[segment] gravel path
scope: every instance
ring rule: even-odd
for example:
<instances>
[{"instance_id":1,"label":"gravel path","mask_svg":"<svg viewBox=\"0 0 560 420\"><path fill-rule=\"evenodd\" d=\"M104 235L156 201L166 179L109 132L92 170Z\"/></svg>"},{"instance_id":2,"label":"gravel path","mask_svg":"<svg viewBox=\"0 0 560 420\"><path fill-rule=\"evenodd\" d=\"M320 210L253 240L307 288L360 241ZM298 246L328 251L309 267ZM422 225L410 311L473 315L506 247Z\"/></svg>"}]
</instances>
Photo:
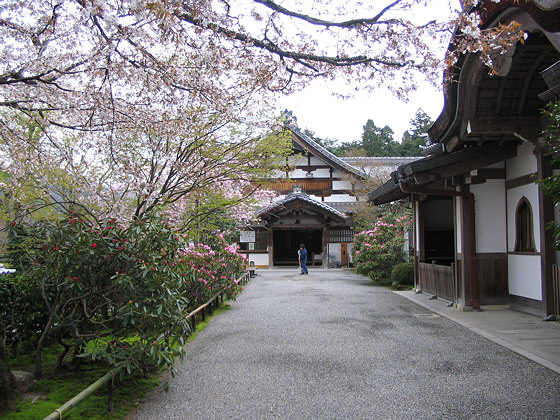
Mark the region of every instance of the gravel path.
<instances>
[{"instance_id":1,"label":"gravel path","mask_svg":"<svg viewBox=\"0 0 560 420\"><path fill-rule=\"evenodd\" d=\"M342 270L310 270L309 276L299 276L295 270L271 271L261 270L227 312L215 317L187 348L187 354L175 378L170 380L168 393L161 389L152 392L137 412L136 419L505 419L560 419L560 375L555 373L407 300L385 288L373 287L367 278Z\"/></svg>"}]
</instances>

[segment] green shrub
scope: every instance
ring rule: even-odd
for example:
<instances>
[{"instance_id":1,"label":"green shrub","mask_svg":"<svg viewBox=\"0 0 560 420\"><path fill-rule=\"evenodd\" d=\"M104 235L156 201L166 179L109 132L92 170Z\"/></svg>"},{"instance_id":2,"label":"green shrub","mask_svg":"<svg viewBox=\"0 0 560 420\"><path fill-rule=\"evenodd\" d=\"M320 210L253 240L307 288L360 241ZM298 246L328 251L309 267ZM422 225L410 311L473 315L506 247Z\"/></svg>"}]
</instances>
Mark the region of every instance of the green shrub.
<instances>
[{"instance_id":1,"label":"green shrub","mask_svg":"<svg viewBox=\"0 0 560 420\"><path fill-rule=\"evenodd\" d=\"M378 283L391 277L391 271L395 265L406 261L407 257L403 248L405 243L404 232L410 228L411 220L409 216L405 214L400 217L391 213L387 213L381 215L369 228L356 234L353 243L353 257L357 273L368 275L373 281Z\"/></svg>"},{"instance_id":2,"label":"green shrub","mask_svg":"<svg viewBox=\"0 0 560 420\"><path fill-rule=\"evenodd\" d=\"M406 262L395 265L393 269L391 274L391 278L392 284L397 284L401 285L414 286L414 263L410 262Z\"/></svg>"}]
</instances>

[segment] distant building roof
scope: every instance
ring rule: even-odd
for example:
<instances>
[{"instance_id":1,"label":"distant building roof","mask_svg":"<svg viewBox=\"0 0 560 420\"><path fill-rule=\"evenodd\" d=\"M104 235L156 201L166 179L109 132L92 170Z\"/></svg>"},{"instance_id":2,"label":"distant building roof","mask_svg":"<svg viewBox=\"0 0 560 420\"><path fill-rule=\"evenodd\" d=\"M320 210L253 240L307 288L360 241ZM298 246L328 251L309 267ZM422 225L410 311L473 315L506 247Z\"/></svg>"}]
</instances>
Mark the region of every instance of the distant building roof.
<instances>
[{"instance_id":1,"label":"distant building roof","mask_svg":"<svg viewBox=\"0 0 560 420\"><path fill-rule=\"evenodd\" d=\"M364 171L343 160L332 153L316 142L300 130L294 119L287 118L286 123L287 126L297 138L298 142L306 149L312 152L315 156L322 157L334 166L338 168L351 173L361 178L367 178L368 176Z\"/></svg>"}]
</instances>

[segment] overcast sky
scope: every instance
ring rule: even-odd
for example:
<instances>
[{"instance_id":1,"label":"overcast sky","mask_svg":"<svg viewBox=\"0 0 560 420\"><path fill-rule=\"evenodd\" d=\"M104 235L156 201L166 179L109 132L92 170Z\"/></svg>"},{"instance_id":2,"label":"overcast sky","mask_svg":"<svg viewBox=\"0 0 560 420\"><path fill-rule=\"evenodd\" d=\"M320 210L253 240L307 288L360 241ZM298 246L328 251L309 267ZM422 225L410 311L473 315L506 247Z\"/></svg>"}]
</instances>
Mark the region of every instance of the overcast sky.
<instances>
[{"instance_id":1,"label":"overcast sky","mask_svg":"<svg viewBox=\"0 0 560 420\"><path fill-rule=\"evenodd\" d=\"M331 92L328 87L317 83L302 91L280 99L282 109L287 109L292 111L298 122L298 126L302 129L306 128L312 131L320 138L347 142L361 139L363 127L368 119L372 119L378 127L390 126L395 133L393 138L400 142L403 132L410 128L410 121L414 116L417 110L421 108L434 120L438 117L443 108L443 92L431 86L426 83L420 90L411 95L408 103L403 102L385 90L368 94L361 94L352 99L342 99L332 96Z\"/></svg>"}]
</instances>

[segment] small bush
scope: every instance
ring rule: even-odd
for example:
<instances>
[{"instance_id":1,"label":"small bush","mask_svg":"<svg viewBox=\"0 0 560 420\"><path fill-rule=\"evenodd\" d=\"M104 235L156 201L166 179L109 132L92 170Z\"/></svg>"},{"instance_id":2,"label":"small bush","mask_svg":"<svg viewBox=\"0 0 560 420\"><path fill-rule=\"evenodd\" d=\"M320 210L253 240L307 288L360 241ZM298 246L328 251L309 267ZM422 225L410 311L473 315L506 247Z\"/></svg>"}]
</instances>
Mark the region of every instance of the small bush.
<instances>
[{"instance_id":1,"label":"small bush","mask_svg":"<svg viewBox=\"0 0 560 420\"><path fill-rule=\"evenodd\" d=\"M391 275L392 284L397 284L401 285L414 286L414 263L410 262L401 263L396 265L392 270Z\"/></svg>"},{"instance_id":2,"label":"small bush","mask_svg":"<svg viewBox=\"0 0 560 420\"><path fill-rule=\"evenodd\" d=\"M355 234L353 242L353 258L357 273L368 275L374 282L378 283L387 281L390 285L391 269L398 264L406 261L407 257L404 250L405 238L403 233L411 227L411 218L406 213L400 217L391 213L385 213L379 217L367 229Z\"/></svg>"}]
</instances>

